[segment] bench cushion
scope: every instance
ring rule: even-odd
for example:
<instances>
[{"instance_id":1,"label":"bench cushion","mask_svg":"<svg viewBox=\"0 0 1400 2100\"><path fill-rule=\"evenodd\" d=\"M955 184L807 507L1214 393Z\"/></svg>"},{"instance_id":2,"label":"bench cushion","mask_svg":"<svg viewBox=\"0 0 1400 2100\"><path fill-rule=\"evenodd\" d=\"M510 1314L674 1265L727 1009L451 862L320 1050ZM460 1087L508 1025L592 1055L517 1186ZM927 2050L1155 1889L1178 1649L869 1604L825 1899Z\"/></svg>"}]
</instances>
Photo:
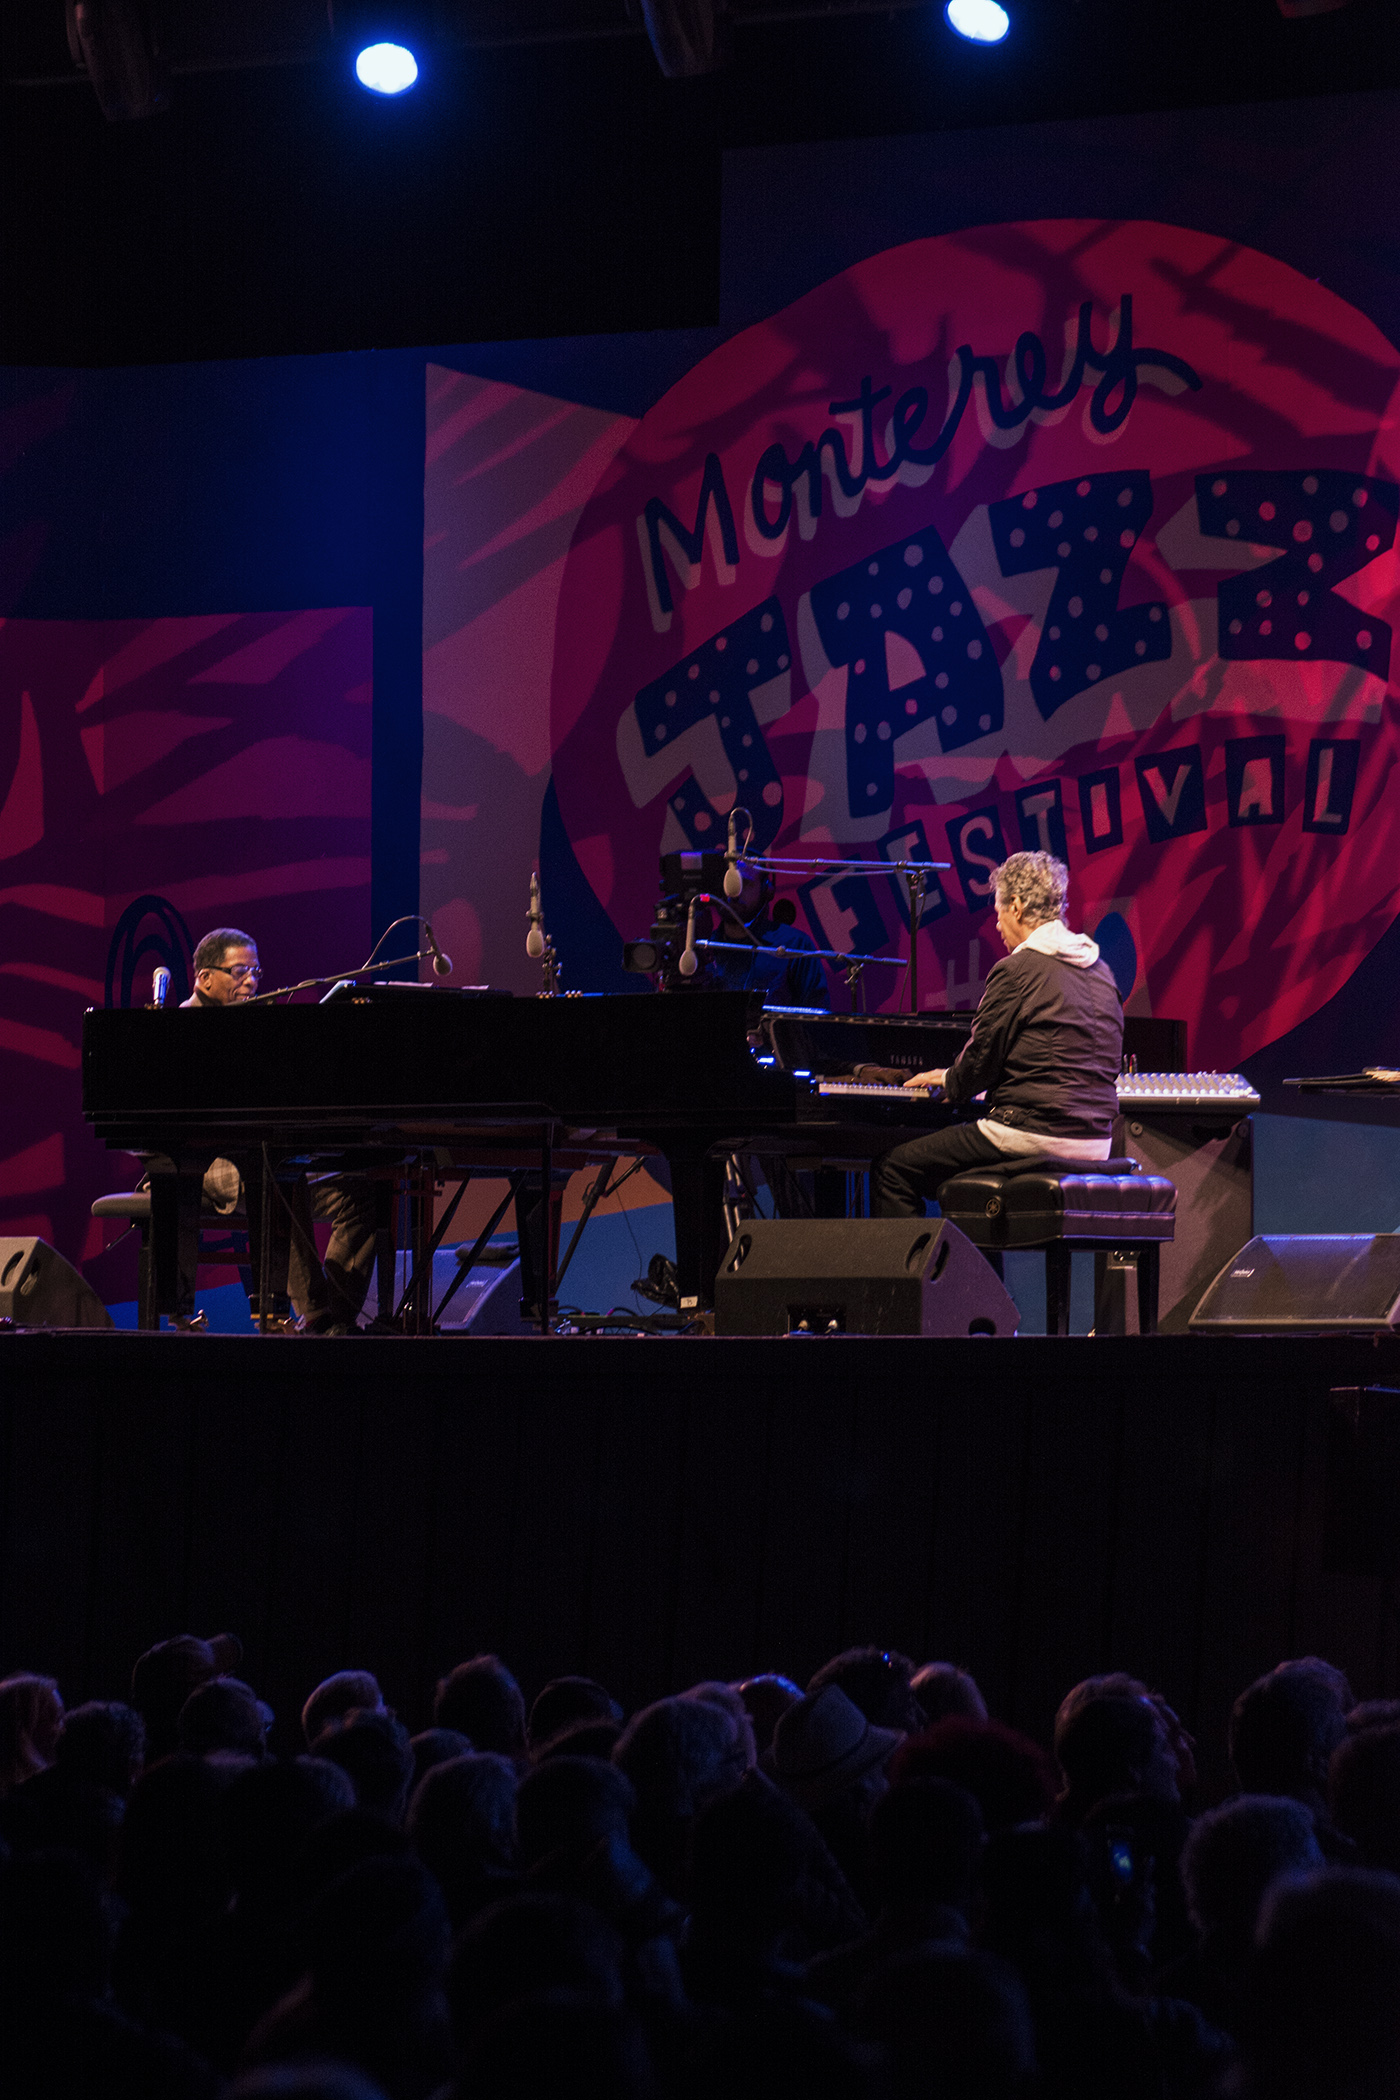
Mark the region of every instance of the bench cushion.
<instances>
[{"instance_id":1,"label":"bench cushion","mask_svg":"<svg viewBox=\"0 0 1400 2100\"><path fill-rule=\"evenodd\" d=\"M995 1164L962 1172L943 1183L937 1194L941 1210L976 1245L988 1248L1037 1247L1052 1241L1122 1245L1169 1241L1174 1237L1175 1186L1168 1178L1137 1172L1134 1164L1110 1160L1090 1167L1018 1160L1009 1172Z\"/></svg>"}]
</instances>

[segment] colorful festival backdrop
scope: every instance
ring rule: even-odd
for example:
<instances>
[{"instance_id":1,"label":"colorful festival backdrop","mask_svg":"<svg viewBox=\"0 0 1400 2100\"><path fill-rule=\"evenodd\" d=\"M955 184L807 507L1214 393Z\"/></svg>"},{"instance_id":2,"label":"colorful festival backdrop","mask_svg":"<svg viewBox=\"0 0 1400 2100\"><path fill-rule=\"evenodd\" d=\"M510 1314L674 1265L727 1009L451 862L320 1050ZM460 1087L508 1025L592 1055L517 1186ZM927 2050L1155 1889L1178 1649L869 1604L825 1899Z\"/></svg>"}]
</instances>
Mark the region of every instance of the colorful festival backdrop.
<instances>
[{"instance_id":1,"label":"colorful festival backdrop","mask_svg":"<svg viewBox=\"0 0 1400 2100\"><path fill-rule=\"evenodd\" d=\"M241 924L258 940L268 986L361 959L369 945L370 615L358 607L297 612L102 622L5 620L0 630L0 1234L39 1233L84 1268L107 1302L134 1296L134 1245L104 1254L104 1227L89 1215L96 1194L133 1185L140 1167L96 1144L82 1121L79 1090L82 1011L90 1005L144 1003L156 964L172 967L175 999L189 994L191 943L217 923Z\"/></svg>"},{"instance_id":2,"label":"colorful festival backdrop","mask_svg":"<svg viewBox=\"0 0 1400 2100\"><path fill-rule=\"evenodd\" d=\"M745 807L762 850L948 861L930 887L919 933L921 1004L972 1005L995 958L988 872L1010 849L1045 846L1071 865L1074 917L1098 937L1131 1011L1184 1017L1197 1067L1231 1067L1309 1017L1341 987L1396 916L1388 804L1397 754L1393 685L1400 355L1364 315L1288 266L1237 243L1163 223L1057 220L980 227L875 254L712 351L637 421L429 367L425 564L424 908L445 916L471 973L533 990L523 951L525 888L551 801L609 940L635 937L650 922L660 851L721 844L730 808ZM803 922L824 947L906 953L908 927L899 884L840 874L790 885ZM871 996L894 1007L902 980L880 972Z\"/></svg>"}]
</instances>

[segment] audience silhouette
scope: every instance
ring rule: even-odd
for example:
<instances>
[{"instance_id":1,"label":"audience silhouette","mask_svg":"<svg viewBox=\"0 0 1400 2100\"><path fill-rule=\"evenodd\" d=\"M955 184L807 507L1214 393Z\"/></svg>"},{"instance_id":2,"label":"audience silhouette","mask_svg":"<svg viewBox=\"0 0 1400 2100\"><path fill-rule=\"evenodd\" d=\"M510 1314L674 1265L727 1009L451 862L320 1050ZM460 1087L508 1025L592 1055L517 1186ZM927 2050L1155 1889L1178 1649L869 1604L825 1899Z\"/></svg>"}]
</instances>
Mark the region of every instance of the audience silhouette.
<instances>
[{"instance_id":1,"label":"audience silhouette","mask_svg":"<svg viewBox=\"0 0 1400 2100\"><path fill-rule=\"evenodd\" d=\"M1050 1752L994 1715L968 1670L873 1647L845 1649L801 1685L778 1672L702 1682L627 1712L604 1685L584 1675L557 1676L527 1701L499 1656L472 1656L439 1680L430 1725L412 1738L368 1669L349 1667L323 1679L282 1729L259 1696L235 1636L175 1636L146 1651L132 1673L131 1704L94 1699L65 1712L58 1683L27 1671L0 1681L0 2026L7 2091L133 2100L553 2100L562 2089L610 2100L770 2100L1240 2100L1392 2100L1400 2090L1400 1711L1384 1701L1357 1708L1344 1675L1315 1656L1282 1662L1239 1695L1227 1745L1241 1791L1201 1810L1192 1738L1161 1693L1122 1673L1085 1678L1060 1703Z\"/></svg>"}]
</instances>

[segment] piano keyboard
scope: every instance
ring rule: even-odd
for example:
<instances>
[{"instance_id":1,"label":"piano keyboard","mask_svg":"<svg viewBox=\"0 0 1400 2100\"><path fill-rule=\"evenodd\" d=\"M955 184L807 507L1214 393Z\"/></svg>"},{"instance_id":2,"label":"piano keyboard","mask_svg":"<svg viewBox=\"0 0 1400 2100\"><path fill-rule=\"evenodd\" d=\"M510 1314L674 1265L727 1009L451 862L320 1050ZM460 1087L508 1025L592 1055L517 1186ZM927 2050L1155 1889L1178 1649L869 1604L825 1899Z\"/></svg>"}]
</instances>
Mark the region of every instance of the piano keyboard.
<instances>
[{"instance_id":1,"label":"piano keyboard","mask_svg":"<svg viewBox=\"0 0 1400 2100\"><path fill-rule=\"evenodd\" d=\"M822 1097L853 1097L878 1100L928 1100L930 1092L929 1088L840 1080L821 1080L818 1090Z\"/></svg>"},{"instance_id":2,"label":"piano keyboard","mask_svg":"<svg viewBox=\"0 0 1400 2100\"><path fill-rule=\"evenodd\" d=\"M1137 1072L1120 1074L1117 1083L1119 1106L1200 1108L1220 1106L1243 1109L1259 1107L1261 1098L1242 1074L1215 1072L1178 1073Z\"/></svg>"}]
</instances>

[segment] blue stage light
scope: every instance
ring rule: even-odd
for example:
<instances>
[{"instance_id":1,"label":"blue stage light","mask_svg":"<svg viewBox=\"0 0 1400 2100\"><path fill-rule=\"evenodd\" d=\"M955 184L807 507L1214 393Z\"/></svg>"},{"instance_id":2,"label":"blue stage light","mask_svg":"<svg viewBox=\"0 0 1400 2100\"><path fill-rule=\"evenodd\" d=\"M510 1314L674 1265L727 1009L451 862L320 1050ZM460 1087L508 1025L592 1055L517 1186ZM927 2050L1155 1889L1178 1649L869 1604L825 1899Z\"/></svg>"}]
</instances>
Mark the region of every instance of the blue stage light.
<instances>
[{"instance_id":1,"label":"blue stage light","mask_svg":"<svg viewBox=\"0 0 1400 2100\"><path fill-rule=\"evenodd\" d=\"M356 77L364 87L377 93L390 96L399 94L411 87L418 78L419 68L413 53L403 45L390 42L379 42L361 50L355 62Z\"/></svg>"},{"instance_id":2,"label":"blue stage light","mask_svg":"<svg viewBox=\"0 0 1400 2100\"><path fill-rule=\"evenodd\" d=\"M970 40L989 44L1001 41L1010 29L1010 18L1005 8L995 0L947 0L945 15L951 27L960 35Z\"/></svg>"}]
</instances>

